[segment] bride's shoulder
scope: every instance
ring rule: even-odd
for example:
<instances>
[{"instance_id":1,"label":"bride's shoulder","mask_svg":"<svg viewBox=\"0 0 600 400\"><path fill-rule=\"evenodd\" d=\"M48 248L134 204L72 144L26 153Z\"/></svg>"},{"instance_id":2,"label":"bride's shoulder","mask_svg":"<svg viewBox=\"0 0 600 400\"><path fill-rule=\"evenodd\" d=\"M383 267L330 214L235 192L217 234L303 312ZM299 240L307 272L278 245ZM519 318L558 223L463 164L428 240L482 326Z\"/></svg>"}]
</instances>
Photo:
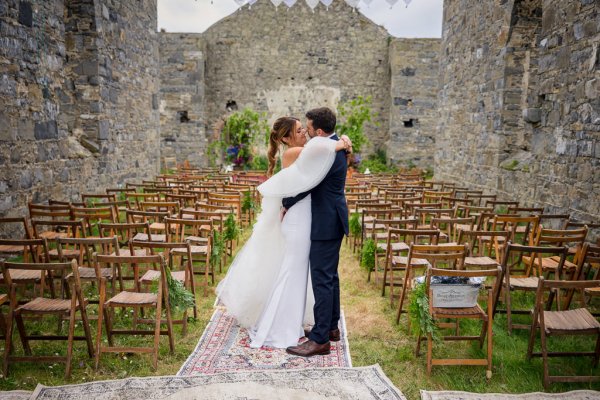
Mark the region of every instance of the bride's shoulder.
<instances>
[{"instance_id":1,"label":"bride's shoulder","mask_svg":"<svg viewBox=\"0 0 600 400\"><path fill-rule=\"evenodd\" d=\"M282 158L282 164L284 168L290 165L297 159L301 152L303 148L301 147L288 147L284 152Z\"/></svg>"}]
</instances>

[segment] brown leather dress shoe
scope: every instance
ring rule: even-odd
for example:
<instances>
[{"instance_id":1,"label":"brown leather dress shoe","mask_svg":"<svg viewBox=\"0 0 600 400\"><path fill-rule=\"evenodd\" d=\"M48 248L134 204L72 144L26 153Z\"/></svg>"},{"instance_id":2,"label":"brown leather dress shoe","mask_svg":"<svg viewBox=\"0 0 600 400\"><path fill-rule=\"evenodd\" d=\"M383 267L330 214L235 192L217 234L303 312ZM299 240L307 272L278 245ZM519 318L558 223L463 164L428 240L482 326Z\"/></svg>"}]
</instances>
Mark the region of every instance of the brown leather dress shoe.
<instances>
[{"instance_id":1,"label":"brown leather dress shoe","mask_svg":"<svg viewBox=\"0 0 600 400\"><path fill-rule=\"evenodd\" d=\"M326 355L330 354L330 341L323 344L319 344L311 340L309 340L300 345L288 347L285 351L289 354L304 357L309 357L317 355Z\"/></svg>"},{"instance_id":2,"label":"brown leather dress shoe","mask_svg":"<svg viewBox=\"0 0 600 400\"><path fill-rule=\"evenodd\" d=\"M334 330L331 330L329 333L329 340L335 342L341 341L340 340L341 336L339 328ZM309 337L311 330L305 329L304 328L304 333L307 338Z\"/></svg>"}]
</instances>

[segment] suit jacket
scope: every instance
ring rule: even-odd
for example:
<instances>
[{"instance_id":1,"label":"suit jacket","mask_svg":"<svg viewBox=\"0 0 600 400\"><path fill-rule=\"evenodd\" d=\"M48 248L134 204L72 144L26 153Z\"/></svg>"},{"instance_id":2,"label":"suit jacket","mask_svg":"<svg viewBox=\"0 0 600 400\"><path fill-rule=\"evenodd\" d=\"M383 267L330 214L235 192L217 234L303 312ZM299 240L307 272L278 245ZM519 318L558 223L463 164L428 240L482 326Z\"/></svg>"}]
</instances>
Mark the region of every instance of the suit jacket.
<instances>
[{"instance_id":1,"label":"suit jacket","mask_svg":"<svg viewBox=\"0 0 600 400\"><path fill-rule=\"evenodd\" d=\"M333 164L329 171L321 183L309 191L300 194L294 197L284 198L282 202L283 206L287 209L311 193L311 208L312 212L311 233L311 240L328 240L339 239L349 232L348 223L348 213L347 204L345 196L345 186L347 167L346 153L343 151L338 151ZM338 140L338 138L335 134L331 139Z\"/></svg>"}]
</instances>

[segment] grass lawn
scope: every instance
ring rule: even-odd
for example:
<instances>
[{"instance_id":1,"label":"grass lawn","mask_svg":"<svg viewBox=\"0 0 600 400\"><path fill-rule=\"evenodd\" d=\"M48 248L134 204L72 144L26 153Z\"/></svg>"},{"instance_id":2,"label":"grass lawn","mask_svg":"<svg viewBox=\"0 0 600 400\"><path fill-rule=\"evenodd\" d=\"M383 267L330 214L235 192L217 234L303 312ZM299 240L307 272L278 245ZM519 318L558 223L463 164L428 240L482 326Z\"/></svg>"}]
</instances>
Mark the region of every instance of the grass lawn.
<instances>
[{"instance_id":1,"label":"grass lawn","mask_svg":"<svg viewBox=\"0 0 600 400\"><path fill-rule=\"evenodd\" d=\"M434 367L431 377L427 377L424 352L418 359L414 355L415 337L409 334L406 325L406 316L402 317L400 325L395 324L395 310L391 309L388 298L381 297L378 285L366 282L366 272L361 270L355 257L347 246L342 246L340 269L342 304L345 313L353 366L379 364L395 385L410 399L419 399L419 389L438 390L461 390L477 392L520 392L543 391L541 359L534 359L529 363L525 358L528 336L527 331L518 331L508 337L505 317L500 315L494 323L494 371L490 381L485 380L485 367ZM207 297L198 289L199 319L188 324L188 335L181 337L181 326L175 326L176 352L170 356L166 338L162 337L158 370L154 371L151 366L151 355L102 354L99 370L94 370L93 360L88 359L84 342L76 342L74 349L72 378L64 380L64 364L19 363L12 365L9 376L0 380L0 390L33 389L39 383L46 385L72 384L98 380L123 378L132 376L169 375L175 374L195 347L213 311L214 287L210 287ZM475 343L456 342L442 344L434 354L473 357L482 357L483 353ZM567 359L556 360L553 364L566 374L576 371L580 373L600 374L600 367L592 370L590 359ZM587 350L593 349L592 340L567 340L563 339L551 340L550 345L560 344L559 349L575 346ZM33 345L33 349L51 354L65 352L66 346L62 343L45 342ZM556 392L580 389L591 389L600 390L600 384L555 384L551 389ZM120 345L139 345L147 342L150 337L116 337L116 343ZM52 321L36 329L52 332L57 325ZM464 332L479 329L475 324L466 324L461 327ZM22 354L21 344L15 332L16 354ZM36 322L30 321L26 326L35 326ZM91 321L94 335L95 321ZM95 313L91 306L90 315Z\"/></svg>"}]
</instances>

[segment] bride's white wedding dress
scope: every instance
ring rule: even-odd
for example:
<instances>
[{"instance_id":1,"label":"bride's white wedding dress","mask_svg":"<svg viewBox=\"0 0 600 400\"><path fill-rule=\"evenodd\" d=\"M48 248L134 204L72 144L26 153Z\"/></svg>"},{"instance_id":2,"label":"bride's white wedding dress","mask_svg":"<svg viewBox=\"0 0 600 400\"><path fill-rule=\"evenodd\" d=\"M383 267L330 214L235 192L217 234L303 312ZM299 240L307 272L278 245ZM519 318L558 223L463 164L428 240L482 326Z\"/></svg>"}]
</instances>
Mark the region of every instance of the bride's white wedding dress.
<instances>
[{"instance_id":1,"label":"bride's white wedding dress","mask_svg":"<svg viewBox=\"0 0 600 400\"><path fill-rule=\"evenodd\" d=\"M309 261L311 218L311 200L309 195L288 210L282 223L280 219L281 198L293 196L313 188L324 178L334 161L336 142L330 139L318 137L309 141L296 161L257 188L263 196L261 212L254 227L251 237L235 258L225 278L218 286L217 293L229 313L236 317L241 326L248 328L252 347L267 346L281 348L297 345L298 341L303 335L303 324L313 321L312 307L314 303L309 277Z\"/></svg>"}]
</instances>

